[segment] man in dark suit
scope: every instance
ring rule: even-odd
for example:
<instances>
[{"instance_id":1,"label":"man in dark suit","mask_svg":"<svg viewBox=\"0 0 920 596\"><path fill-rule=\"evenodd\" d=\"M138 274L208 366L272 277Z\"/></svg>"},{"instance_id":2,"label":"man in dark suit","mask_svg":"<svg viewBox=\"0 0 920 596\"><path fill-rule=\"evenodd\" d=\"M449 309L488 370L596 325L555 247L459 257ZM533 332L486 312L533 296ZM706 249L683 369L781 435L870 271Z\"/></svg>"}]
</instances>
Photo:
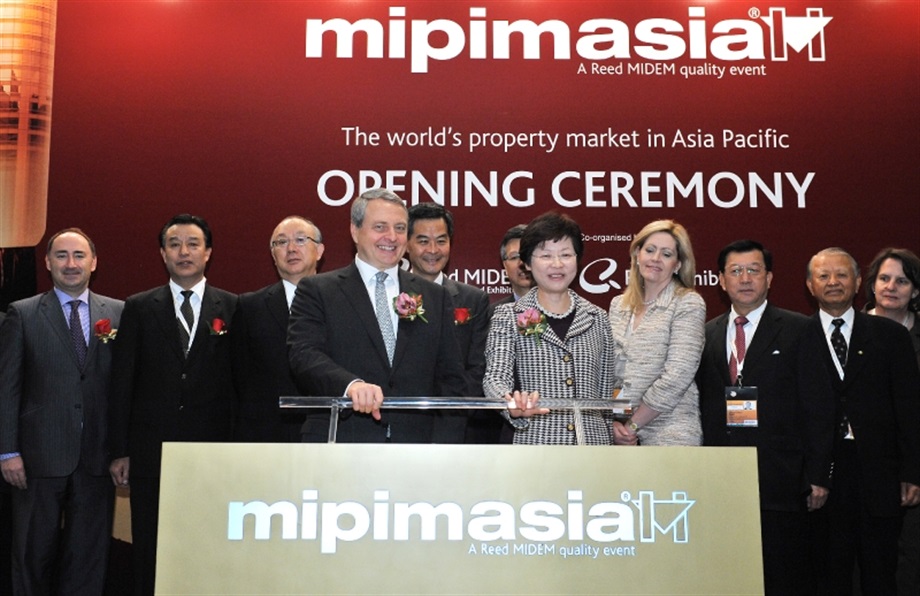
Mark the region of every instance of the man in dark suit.
<instances>
[{"instance_id":1,"label":"man in dark suit","mask_svg":"<svg viewBox=\"0 0 920 596\"><path fill-rule=\"evenodd\" d=\"M119 325L123 303L87 290L97 263L94 242L78 228L69 228L50 237L45 261L54 285L53 290L12 304L0 329L0 444L0 466L4 479L12 485L12 509L13 593L18 594L101 594L104 587L115 492L107 477L109 456L106 447L112 340Z\"/></svg>"},{"instance_id":2,"label":"man in dark suit","mask_svg":"<svg viewBox=\"0 0 920 596\"><path fill-rule=\"evenodd\" d=\"M450 294L454 307L454 332L459 344L462 362L468 378L467 396L483 396L482 381L485 370L485 345L488 333L490 308L488 295L478 288L450 279L443 272L449 261L454 235L453 215L441 205L429 202L416 204L408 210L409 220L407 250L406 255L410 263L412 272L422 278L445 287ZM458 411L444 414L455 426L456 438L450 442L496 443L502 420L495 411L477 412L471 417L469 412ZM495 435L493 440L488 440L491 434Z\"/></svg>"},{"instance_id":3,"label":"man in dark suit","mask_svg":"<svg viewBox=\"0 0 920 596\"><path fill-rule=\"evenodd\" d=\"M230 335L233 354L234 377L240 406L234 440L246 442L300 442L303 413L279 410L279 397L297 395L298 391L289 367L286 341L290 307L298 282L305 277L316 274L317 263L324 253L322 234L315 224L301 216L290 216L281 221L273 231L270 244L271 253L280 281L255 292L241 294L231 327L234 332Z\"/></svg>"},{"instance_id":4,"label":"man in dark suit","mask_svg":"<svg viewBox=\"0 0 920 596\"><path fill-rule=\"evenodd\" d=\"M809 317L770 305L766 300L772 280L772 255L758 242L742 239L723 248L718 258L720 284L731 302L731 310L706 323L706 341L697 377L705 446L753 446L757 449L765 594L772 595L810 594L814 591L812 568L808 563L807 512L824 506L830 484L833 437L833 403L826 383L820 391L820 378L810 374L809 355L800 352L801 337L811 325Z\"/></svg>"},{"instance_id":5,"label":"man in dark suit","mask_svg":"<svg viewBox=\"0 0 920 596\"><path fill-rule=\"evenodd\" d=\"M820 328L811 334L805 348L816 354L817 365L830 379L836 401L834 464L834 484L825 509L827 517L826 554L826 592L835 595L852 593L853 568L858 565L862 595L895 594L898 540L904 508L920 503L920 374L907 330L895 321L854 311L853 301L861 281L857 262L842 248L830 248L818 252L809 262L806 284L821 309L813 318Z\"/></svg>"},{"instance_id":6,"label":"man in dark suit","mask_svg":"<svg viewBox=\"0 0 920 596\"><path fill-rule=\"evenodd\" d=\"M161 454L163 441L227 441L231 439L234 392L227 322L231 321L237 304L237 296L207 284L204 275L212 248L212 235L206 221L200 217L184 214L173 217L160 231L160 253L170 277L169 284L129 297L126 302L113 361L113 391L110 422L113 460L109 469L115 485L130 485L135 588L138 594L152 594L154 590Z\"/></svg>"},{"instance_id":7,"label":"man in dark suit","mask_svg":"<svg viewBox=\"0 0 920 596\"><path fill-rule=\"evenodd\" d=\"M454 307L446 289L398 268L407 243L408 216L404 201L387 189L375 189L364 193L352 203L350 229L357 251L355 262L341 269L301 279L292 305L288 339L291 368L299 389L306 395L346 396L352 400L353 411L343 414L337 430L339 442L393 442L416 443L441 442L443 417L440 412L428 410L396 410L380 412L385 394L399 397L420 396L465 396L467 385L454 332ZM307 416L303 438L308 441L326 441L328 431L329 413Z\"/></svg>"}]
</instances>

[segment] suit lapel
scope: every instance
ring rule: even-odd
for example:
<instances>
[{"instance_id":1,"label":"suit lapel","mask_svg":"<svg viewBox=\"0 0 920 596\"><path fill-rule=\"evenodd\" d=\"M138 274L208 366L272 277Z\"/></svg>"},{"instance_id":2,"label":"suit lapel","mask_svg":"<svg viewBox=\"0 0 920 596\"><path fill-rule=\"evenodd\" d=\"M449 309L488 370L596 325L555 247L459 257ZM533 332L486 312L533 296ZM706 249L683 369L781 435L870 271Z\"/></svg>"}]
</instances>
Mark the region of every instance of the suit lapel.
<instances>
[{"instance_id":1,"label":"suit lapel","mask_svg":"<svg viewBox=\"0 0 920 596\"><path fill-rule=\"evenodd\" d=\"M55 292L52 290L44 294L40 301L40 309L49 326L65 347L66 346L69 353L75 366L79 367L76 354L69 332L69 325L63 314L63 310Z\"/></svg>"},{"instance_id":2,"label":"suit lapel","mask_svg":"<svg viewBox=\"0 0 920 596\"><path fill-rule=\"evenodd\" d=\"M748 362L755 364L761 360L772 345L781 328L777 321L778 314L768 305L765 310L758 325L754 335L745 355L745 361L743 369L747 368ZM723 333L723 342L725 336Z\"/></svg>"},{"instance_id":3,"label":"suit lapel","mask_svg":"<svg viewBox=\"0 0 920 596\"><path fill-rule=\"evenodd\" d=\"M393 369L397 367L413 337L419 330L419 325L430 325L433 317L437 318L440 313L434 313L426 306L431 303L425 301L425 297L417 277L401 269L398 273L399 281L399 293L422 294L425 317L429 322L427 323L417 318L411 321L407 319L398 319L398 329L393 361Z\"/></svg>"},{"instance_id":4,"label":"suit lapel","mask_svg":"<svg viewBox=\"0 0 920 596\"><path fill-rule=\"evenodd\" d=\"M857 312L855 314L853 327L848 348L847 360L847 364L844 368L844 385L852 384L858 376L865 362L865 354L872 350L873 338L869 328L869 324L863 317L872 316Z\"/></svg>"},{"instance_id":5,"label":"suit lapel","mask_svg":"<svg viewBox=\"0 0 920 596\"><path fill-rule=\"evenodd\" d=\"M726 386L734 384L734 380L730 378L729 374L728 361L726 356L727 352L726 340L727 330L727 324L729 317L729 313L724 313L716 319L716 323L713 330L713 337L707 338L712 344L720 376L723 382Z\"/></svg>"},{"instance_id":6,"label":"suit lapel","mask_svg":"<svg viewBox=\"0 0 920 596\"><path fill-rule=\"evenodd\" d=\"M218 318L221 313L221 298L214 293L206 283L204 290L200 312L200 318L198 322L194 340L190 348L187 360L192 361L198 354L202 352L211 333L213 321Z\"/></svg>"},{"instance_id":7,"label":"suit lapel","mask_svg":"<svg viewBox=\"0 0 920 596\"><path fill-rule=\"evenodd\" d=\"M344 300L351 306L367 333L375 350L387 367L389 363L382 335L373 305L370 300L367 289L356 266L353 263L339 274L342 282L340 288Z\"/></svg>"},{"instance_id":8,"label":"suit lapel","mask_svg":"<svg viewBox=\"0 0 920 596\"><path fill-rule=\"evenodd\" d=\"M99 341L95 333L95 326L98 321L104 319L109 318L107 304L91 291L89 294L90 310L90 330L88 348L86 362L90 362L98 348Z\"/></svg>"},{"instance_id":9,"label":"suit lapel","mask_svg":"<svg viewBox=\"0 0 920 596\"><path fill-rule=\"evenodd\" d=\"M828 345L825 330L818 311L812 316L812 332L818 345L819 350L832 384L835 390L839 390L843 384L837 371L836 363Z\"/></svg>"},{"instance_id":10,"label":"suit lapel","mask_svg":"<svg viewBox=\"0 0 920 596\"><path fill-rule=\"evenodd\" d=\"M270 287L266 294L265 301L266 307L272 318L277 324L280 329L286 333L289 320L289 310L286 296L282 281Z\"/></svg>"},{"instance_id":11,"label":"suit lapel","mask_svg":"<svg viewBox=\"0 0 920 596\"><path fill-rule=\"evenodd\" d=\"M152 297L153 301L153 311L159 327L165 338L165 344L171 348L180 360L186 359L182 351L181 340L179 336L178 325L173 298L168 283L155 292Z\"/></svg>"}]
</instances>

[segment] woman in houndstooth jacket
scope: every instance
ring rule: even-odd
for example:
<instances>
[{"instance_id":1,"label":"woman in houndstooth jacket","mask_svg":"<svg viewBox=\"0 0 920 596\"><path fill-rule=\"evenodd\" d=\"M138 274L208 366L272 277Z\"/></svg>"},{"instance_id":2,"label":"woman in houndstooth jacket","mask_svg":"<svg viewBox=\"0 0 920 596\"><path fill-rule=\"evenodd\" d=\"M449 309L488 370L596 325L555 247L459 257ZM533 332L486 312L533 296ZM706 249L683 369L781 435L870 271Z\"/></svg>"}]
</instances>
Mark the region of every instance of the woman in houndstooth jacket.
<instances>
[{"instance_id":1,"label":"woman in houndstooth jacket","mask_svg":"<svg viewBox=\"0 0 920 596\"><path fill-rule=\"evenodd\" d=\"M485 396L501 397L514 402L503 414L514 426L514 443L564 445L582 444L607 445L611 443L611 416L609 410L552 410L539 407L539 398L588 399L611 399L614 382L611 372L613 341L609 321L605 312L574 293L569 287L576 275L583 250L581 230L575 221L564 215L549 212L536 218L527 226L520 244L520 255L523 263L532 274L536 286L517 302L498 306L492 318L486 349Z\"/></svg>"},{"instance_id":2,"label":"woman in houndstooth jacket","mask_svg":"<svg viewBox=\"0 0 920 596\"><path fill-rule=\"evenodd\" d=\"M704 341L705 302L694 290L695 262L689 237L685 228L672 220L660 220L648 224L635 236L630 248L631 259L630 284L625 292L612 300L609 311L615 345L615 374L624 381L620 399L629 399L633 406L633 417L625 423L614 422L614 443L623 445L701 445L702 437L699 409L699 395L694 379L701 357Z\"/></svg>"}]
</instances>

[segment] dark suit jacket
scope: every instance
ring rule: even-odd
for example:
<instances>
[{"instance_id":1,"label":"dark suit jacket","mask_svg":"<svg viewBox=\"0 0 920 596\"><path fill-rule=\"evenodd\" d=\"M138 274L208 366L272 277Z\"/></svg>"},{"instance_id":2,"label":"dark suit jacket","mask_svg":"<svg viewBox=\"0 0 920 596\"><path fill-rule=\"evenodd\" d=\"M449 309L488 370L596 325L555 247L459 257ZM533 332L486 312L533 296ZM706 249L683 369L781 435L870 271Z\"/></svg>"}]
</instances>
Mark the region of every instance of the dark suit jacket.
<instances>
[{"instance_id":1,"label":"dark suit jacket","mask_svg":"<svg viewBox=\"0 0 920 596\"><path fill-rule=\"evenodd\" d=\"M473 286L461 283L445 277L443 285L448 291L455 308L468 308L472 317L466 324L457 324L455 319L454 331L458 342L463 363L470 383L467 395L472 396L483 396L482 381L485 370L485 358L484 354L486 341L488 335L490 310L488 295L483 291Z\"/></svg>"},{"instance_id":2,"label":"dark suit jacket","mask_svg":"<svg viewBox=\"0 0 920 596\"><path fill-rule=\"evenodd\" d=\"M162 445L163 441L226 441L231 439L232 410L235 401L230 352L230 326L226 335L211 334L211 325L214 319L231 322L239 299L234 294L206 285L197 330L187 358L183 354L170 287L166 285L129 297L126 302L113 358L111 424L112 458L129 456L131 477L159 478Z\"/></svg>"},{"instance_id":3,"label":"dark suit jacket","mask_svg":"<svg viewBox=\"0 0 920 596\"><path fill-rule=\"evenodd\" d=\"M118 329L124 302L89 292L89 302L91 323L87 355L83 368L79 366L60 301L52 291L10 304L7 318L0 327L0 433L0 453L20 452L28 475L34 477L61 477L70 475L81 460L91 475L107 476L110 459L106 450L107 422L113 342L103 343L93 333L95 322L109 318L113 329Z\"/></svg>"},{"instance_id":4,"label":"dark suit jacket","mask_svg":"<svg viewBox=\"0 0 920 596\"><path fill-rule=\"evenodd\" d=\"M726 342L729 313L725 313L705 324L705 345L697 376L704 446L756 446L757 450L761 506L765 509L779 511L803 511L811 484L830 488L834 424L834 405L826 378L812 375L809 355L801 352L801 337L813 323L806 316L772 306L768 303L746 353L743 365L743 383L758 388L758 428L726 427L726 409L725 388L735 381L729 377Z\"/></svg>"},{"instance_id":5,"label":"dark suit jacket","mask_svg":"<svg viewBox=\"0 0 920 596\"><path fill-rule=\"evenodd\" d=\"M454 308L446 289L404 271L399 272L400 292L422 294L427 323L419 319L399 321L393 365L389 364L374 309L356 266L354 262L344 268L300 280L292 307L288 336L290 363L298 387L304 395L342 396L351 382L358 379L379 385L386 396L464 396L467 386L454 333ZM338 440L342 442L439 442L440 413L430 410L384 410L380 422L374 421L369 415L344 413L339 426ZM328 413L308 416L303 432L307 439L325 441L328 428Z\"/></svg>"},{"instance_id":6,"label":"dark suit jacket","mask_svg":"<svg viewBox=\"0 0 920 596\"><path fill-rule=\"evenodd\" d=\"M839 378L817 314L807 349L814 350L816 368L822 368L831 380L837 406L837 444L844 440L845 428L844 416L848 420L855 436L862 494L871 514L878 516L898 516L904 511L900 504L900 483L905 481L920 486L920 375L908 332L902 325L883 317L856 312L850 341L843 381Z\"/></svg>"},{"instance_id":7,"label":"dark suit jacket","mask_svg":"<svg viewBox=\"0 0 920 596\"><path fill-rule=\"evenodd\" d=\"M239 403L239 412L233 439L245 442L299 442L304 415L295 411L282 411L279 407L279 397L299 395L289 366L286 342L289 312L283 283L281 281L254 292L240 295L239 304L233 319L230 336L233 355L233 372Z\"/></svg>"}]
</instances>

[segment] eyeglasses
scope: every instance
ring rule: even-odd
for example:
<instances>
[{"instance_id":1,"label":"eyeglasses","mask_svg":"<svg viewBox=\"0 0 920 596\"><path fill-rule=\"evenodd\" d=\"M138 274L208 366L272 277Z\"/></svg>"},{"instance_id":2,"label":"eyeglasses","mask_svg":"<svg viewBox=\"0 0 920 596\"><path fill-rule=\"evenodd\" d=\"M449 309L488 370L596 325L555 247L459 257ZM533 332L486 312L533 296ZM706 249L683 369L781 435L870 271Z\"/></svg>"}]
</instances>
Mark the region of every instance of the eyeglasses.
<instances>
[{"instance_id":1,"label":"eyeglasses","mask_svg":"<svg viewBox=\"0 0 920 596\"><path fill-rule=\"evenodd\" d=\"M538 254L534 254L533 259L546 264L553 263L558 258L561 262L565 263L573 261L576 259L576 254L572 253L550 254L552 253L542 253Z\"/></svg>"},{"instance_id":2,"label":"eyeglasses","mask_svg":"<svg viewBox=\"0 0 920 596\"><path fill-rule=\"evenodd\" d=\"M764 272L764 268L759 266L750 266L746 267L736 266L728 269L726 273L734 277L741 277L745 272L752 277L760 277Z\"/></svg>"},{"instance_id":3,"label":"eyeglasses","mask_svg":"<svg viewBox=\"0 0 920 596\"><path fill-rule=\"evenodd\" d=\"M506 261L520 261L521 259L520 255L517 253L513 253L508 255L503 259Z\"/></svg>"},{"instance_id":4,"label":"eyeglasses","mask_svg":"<svg viewBox=\"0 0 920 596\"><path fill-rule=\"evenodd\" d=\"M317 240L307 236L302 236L292 239L282 238L271 241L271 247L274 248L280 247L285 249L291 243L298 247L302 247L311 241L318 244L321 243Z\"/></svg>"}]
</instances>

